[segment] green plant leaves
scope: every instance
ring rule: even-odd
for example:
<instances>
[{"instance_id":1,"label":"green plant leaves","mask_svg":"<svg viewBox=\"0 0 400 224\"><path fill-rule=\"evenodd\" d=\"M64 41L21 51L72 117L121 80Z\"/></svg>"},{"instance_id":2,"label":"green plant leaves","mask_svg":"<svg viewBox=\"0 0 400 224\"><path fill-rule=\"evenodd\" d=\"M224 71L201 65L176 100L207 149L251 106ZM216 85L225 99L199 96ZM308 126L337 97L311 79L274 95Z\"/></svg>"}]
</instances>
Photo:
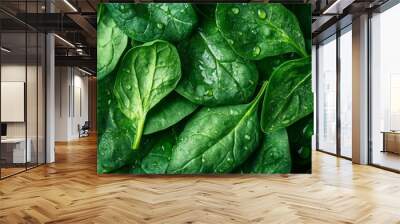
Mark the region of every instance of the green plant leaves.
<instances>
[{"instance_id":1,"label":"green plant leaves","mask_svg":"<svg viewBox=\"0 0 400 224\"><path fill-rule=\"evenodd\" d=\"M238 105L209 108L205 107L199 111L189 120L180 134L176 145L173 149L170 163L168 167L167 173L173 174L214 173L226 173L232 171L246 160L258 145L259 139L259 121L257 111L259 101L267 85L264 83L255 99L249 104Z\"/></svg>"},{"instance_id":2,"label":"green plant leaves","mask_svg":"<svg viewBox=\"0 0 400 224\"><path fill-rule=\"evenodd\" d=\"M165 174L169 163L171 158L172 150L173 146L176 144L178 137L178 133L175 127L171 129L171 130L159 133L155 135L151 144L148 144L146 151L148 151L147 155L143 157L143 158L138 166L131 169L130 173L137 174Z\"/></svg>"},{"instance_id":3,"label":"green plant leaves","mask_svg":"<svg viewBox=\"0 0 400 224\"><path fill-rule=\"evenodd\" d=\"M113 101L114 97L112 92L114 80L115 79L114 75L110 75L101 80L97 80L97 101L96 105L97 109L97 130L98 128L97 134L99 139L105 131L107 127L107 121L109 117L109 109L110 105Z\"/></svg>"},{"instance_id":4,"label":"green plant leaves","mask_svg":"<svg viewBox=\"0 0 400 224\"><path fill-rule=\"evenodd\" d=\"M280 129L275 131L264 134L263 142L259 149L254 153L252 157L248 160L248 164L245 164L244 168L246 173L252 173L275 174L283 174L291 172L291 159L288 136L286 130L287 129Z\"/></svg>"},{"instance_id":5,"label":"green plant leaves","mask_svg":"<svg viewBox=\"0 0 400 224\"><path fill-rule=\"evenodd\" d=\"M98 173L107 173L122 167L127 164L133 161L134 151L130 150L130 146L132 141L132 133L130 133L124 129L107 129L102 136L99 142L99 146L98 155Z\"/></svg>"},{"instance_id":6,"label":"green plant leaves","mask_svg":"<svg viewBox=\"0 0 400 224\"><path fill-rule=\"evenodd\" d=\"M312 113L298 121L287 128L288 132L290 146L293 165L292 172L295 173L305 173L303 172L311 173L311 147L313 131L313 115Z\"/></svg>"},{"instance_id":7,"label":"green plant leaves","mask_svg":"<svg viewBox=\"0 0 400 224\"><path fill-rule=\"evenodd\" d=\"M167 172L173 174L214 173L223 173L232 171L237 166L244 162L258 144L259 135L258 128L258 118L257 114L251 105L238 105L234 106L230 106L211 108L204 108L194 115L194 116L186 125L179 137L176 145L173 150L170 163Z\"/></svg>"},{"instance_id":8,"label":"green plant leaves","mask_svg":"<svg viewBox=\"0 0 400 224\"><path fill-rule=\"evenodd\" d=\"M264 132L268 132L287 127L313 111L313 96L311 82L311 62L309 57L290 61L284 63L275 70L270 78L268 87L265 93L262 109L261 118L261 127Z\"/></svg>"},{"instance_id":9,"label":"green plant leaves","mask_svg":"<svg viewBox=\"0 0 400 224\"><path fill-rule=\"evenodd\" d=\"M151 134L167 128L177 123L190 114L195 111L198 105L192 103L186 99L174 92L173 91L170 95L165 98L155 107L150 111L148 115L145 123L144 134Z\"/></svg>"},{"instance_id":10,"label":"green plant leaves","mask_svg":"<svg viewBox=\"0 0 400 224\"><path fill-rule=\"evenodd\" d=\"M289 60L295 59L297 58L295 54L293 53L287 53L289 54L284 54L275 56L267 57L260 60L256 61L256 66L259 72L260 81L263 80L261 81L269 80L274 70L275 70L283 63Z\"/></svg>"},{"instance_id":11,"label":"green plant leaves","mask_svg":"<svg viewBox=\"0 0 400 224\"><path fill-rule=\"evenodd\" d=\"M179 46L180 55L182 55L183 73L184 74L176 90L180 94L195 103L209 106L244 103L248 102L256 87L258 79L258 73L254 64L237 56L222 37L220 33L212 21L209 21L188 41Z\"/></svg>"},{"instance_id":12,"label":"green plant leaves","mask_svg":"<svg viewBox=\"0 0 400 224\"><path fill-rule=\"evenodd\" d=\"M167 42L163 41L153 41L131 49L127 52L122 61L115 81L114 92L119 107L126 117L133 121L137 129L136 135L132 145L133 150L139 147L140 141L143 131L145 120L148 112L175 88L181 76L180 63L179 57L176 48Z\"/></svg>"},{"instance_id":13,"label":"green plant leaves","mask_svg":"<svg viewBox=\"0 0 400 224\"><path fill-rule=\"evenodd\" d=\"M310 40L310 6L284 6L280 4L224 4L158 3L140 4L107 3L99 5L97 23L99 28L98 65L99 70L97 99L98 139L98 173L163 174L251 173L257 174L298 173L311 172L311 148L313 97L311 86L311 59L308 55ZM303 36L307 39L306 45Z\"/></svg>"},{"instance_id":14,"label":"green plant leaves","mask_svg":"<svg viewBox=\"0 0 400 224\"><path fill-rule=\"evenodd\" d=\"M232 48L242 57L253 60L258 60L268 56L273 56L285 53L296 52L302 56L307 56L303 35L298 22L294 14L292 13L282 5L277 3L271 4L255 4L218 4L216 11L216 21L218 27Z\"/></svg>"},{"instance_id":15,"label":"green plant leaves","mask_svg":"<svg viewBox=\"0 0 400 224\"><path fill-rule=\"evenodd\" d=\"M97 57L97 76L99 80L102 79L112 71L113 71L116 66L126 47L128 42L128 38L116 24L109 14L106 8L100 3L97 19L98 20L97 25L97 48L98 52Z\"/></svg>"},{"instance_id":16,"label":"green plant leaves","mask_svg":"<svg viewBox=\"0 0 400 224\"><path fill-rule=\"evenodd\" d=\"M197 22L197 16L194 10L190 4L168 3L129 4L111 3L107 4L107 6L112 16L121 29L131 38L138 41L145 42L151 41L159 39L175 42L179 41L187 37L191 32Z\"/></svg>"}]
</instances>

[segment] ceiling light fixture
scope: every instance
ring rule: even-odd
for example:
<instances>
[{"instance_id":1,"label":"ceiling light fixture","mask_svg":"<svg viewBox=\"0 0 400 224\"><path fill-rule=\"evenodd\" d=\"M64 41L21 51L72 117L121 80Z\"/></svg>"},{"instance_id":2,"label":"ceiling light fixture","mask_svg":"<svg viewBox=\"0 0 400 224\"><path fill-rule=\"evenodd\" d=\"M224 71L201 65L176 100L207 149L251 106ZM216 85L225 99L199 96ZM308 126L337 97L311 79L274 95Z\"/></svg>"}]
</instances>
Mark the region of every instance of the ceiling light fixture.
<instances>
[{"instance_id":1,"label":"ceiling light fixture","mask_svg":"<svg viewBox=\"0 0 400 224\"><path fill-rule=\"evenodd\" d=\"M78 69L79 70L84 73L90 76L94 75L93 74L85 70L80 68L81 67L77 67Z\"/></svg>"},{"instance_id":2,"label":"ceiling light fixture","mask_svg":"<svg viewBox=\"0 0 400 224\"><path fill-rule=\"evenodd\" d=\"M62 41L66 44L73 48L76 48L75 45L65 39L60 36L56 34L53 35L58 38L58 39Z\"/></svg>"},{"instance_id":3,"label":"ceiling light fixture","mask_svg":"<svg viewBox=\"0 0 400 224\"><path fill-rule=\"evenodd\" d=\"M67 0L63 0L65 4L67 4L74 12L78 12L78 10Z\"/></svg>"},{"instance_id":4,"label":"ceiling light fixture","mask_svg":"<svg viewBox=\"0 0 400 224\"><path fill-rule=\"evenodd\" d=\"M1 47L1 49L0 47L1 51L3 51L7 53L10 53L12 51L4 47Z\"/></svg>"}]
</instances>

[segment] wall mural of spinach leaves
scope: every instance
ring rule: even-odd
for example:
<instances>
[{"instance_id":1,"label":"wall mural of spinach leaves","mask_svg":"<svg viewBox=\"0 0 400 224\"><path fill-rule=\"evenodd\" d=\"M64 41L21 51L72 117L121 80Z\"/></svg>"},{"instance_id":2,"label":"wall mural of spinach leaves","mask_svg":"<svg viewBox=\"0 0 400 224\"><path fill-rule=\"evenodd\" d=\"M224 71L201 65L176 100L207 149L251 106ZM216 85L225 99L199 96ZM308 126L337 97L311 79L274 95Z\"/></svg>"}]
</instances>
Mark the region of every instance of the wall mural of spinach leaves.
<instances>
[{"instance_id":1,"label":"wall mural of spinach leaves","mask_svg":"<svg viewBox=\"0 0 400 224\"><path fill-rule=\"evenodd\" d=\"M98 173L128 173L137 175L146 174L216 174L239 173L264 174L311 173L311 139L313 132L313 95L311 86L310 27L311 10L309 5L284 5L276 3L250 3L234 4L228 3L206 4L176 3L101 3L98 8L98 95L97 99L98 139Z\"/></svg>"}]
</instances>

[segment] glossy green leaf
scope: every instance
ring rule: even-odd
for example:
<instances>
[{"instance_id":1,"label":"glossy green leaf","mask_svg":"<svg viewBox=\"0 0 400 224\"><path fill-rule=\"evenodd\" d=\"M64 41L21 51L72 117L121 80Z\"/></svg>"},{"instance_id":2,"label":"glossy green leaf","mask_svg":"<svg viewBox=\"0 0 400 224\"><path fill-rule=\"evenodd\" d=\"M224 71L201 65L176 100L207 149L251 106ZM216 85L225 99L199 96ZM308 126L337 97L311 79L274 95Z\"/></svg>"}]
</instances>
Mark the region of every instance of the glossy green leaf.
<instances>
[{"instance_id":1,"label":"glossy green leaf","mask_svg":"<svg viewBox=\"0 0 400 224\"><path fill-rule=\"evenodd\" d=\"M284 7L287 7L296 17L303 32L303 34L305 41L306 50L310 55L311 53L312 37L312 27L311 29L312 21L312 5L310 4L288 4Z\"/></svg>"},{"instance_id":2,"label":"glossy green leaf","mask_svg":"<svg viewBox=\"0 0 400 224\"><path fill-rule=\"evenodd\" d=\"M133 161L134 151L129 149L132 141L132 133L130 133L124 129L112 129L110 128L105 131L101 138L99 142L98 149L98 173L108 173L120 168L127 164L129 164Z\"/></svg>"},{"instance_id":3,"label":"glossy green leaf","mask_svg":"<svg viewBox=\"0 0 400 224\"><path fill-rule=\"evenodd\" d=\"M261 127L264 132L268 132L287 127L302 118L313 112L313 96L311 82L311 61L309 57L286 62L277 68L273 73L269 81L269 84L266 90L262 108L261 119Z\"/></svg>"},{"instance_id":4,"label":"glossy green leaf","mask_svg":"<svg viewBox=\"0 0 400 224\"><path fill-rule=\"evenodd\" d=\"M287 129L280 129L275 131L264 134L263 142L259 149L249 158L248 163L244 164L244 169L245 173L273 174L285 174L291 172L291 159L288 136L286 130Z\"/></svg>"},{"instance_id":5,"label":"glossy green leaf","mask_svg":"<svg viewBox=\"0 0 400 224\"><path fill-rule=\"evenodd\" d=\"M238 54L245 58L253 60L258 60L268 56L273 56L285 53L296 52L303 57L307 55L303 36L298 22L294 14L287 9L282 5L277 3L265 4L253 3L255 4L218 4L216 11L216 19L217 25L228 42Z\"/></svg>"},{"instance_id":6,"label":"glossy green leaf","mask_svg":"<svg viewBox=\"0 0 400 224\"><path fill-rule=\"evenodd\" d=\"M296 58L297 55L293 53L286 53L288 54L284 54L275 56L267 57L263 59L256 61L256 66L259 73L260 81L262 81L269 80L274 70L276 70L280 65L289 60L296 59L297 57Z\"/></svg>"},{"instance_id":7,"label":"glossy green leaf","mask_svg":"<svg viewBox=\"0 0 400 224\"><path fill-rule=\"evenodd\" d=\"M288 132L291 153L293 164L292 173L311 173L311 155L312 155L311 151L313 130L313 114L310 114L293 124L287 128Z\"/></svg>"},{"instance_id":8,"label":"glossy green leaf","mask_svg":"<svg viewBox=\"0 0 400 224\"><path fill-rule=\"evenodd\" d=\"M147 150L148 154L143 158L138 166L131 169L130 173L135 174L165 174L169 163L171 158L172 149L177 141L178 134L176 129L172 128L165 131L152 136L152 144L150 144Z\"/></svg>"},{"instance_id":9,"label":"glossy green leaf","mask_svg":"<svg viewBox=\"0 0 400 224\"><path fill-rule=\"evenodd\" d=\"M175 88L181 76L180 63L179 56L175 47L167 42L163 41L153 41L131 49L126 54L122 60L115 83L114 90L114 94L117 100L119 107L125 116L129 118L137 129L132 148L136 150L139 146L144 127L146 117L149 111Z\"/></svg>"},{"instance_id":10,"label":"glossy green leaf","mask_svg":"<svg viewBox=\"0 0 400 224\"><path fill-rule=\"evenodd\" d=\"M258 73L255 66L252 62L245 60L236 55L223 38L213 22L207 22L192 38L179 46L183 67L183 76L176 90L180 94L194 103L210 106L221 105L244 103L249 101L253 94L257 85L258 77Z\"/></svg>"},{"instance_id":11,"label":"glossy green leaf","mask_svg":"<svg viewBox=\"0 0 400 224\"><path fill-rule=\"evenodd\" d=\"M97 77L99 80L102 79L114 70L128 43L128 37L119 29L114 21L109 14L106 8L104 8L101 3L99 12L97 17L98 21L97 30L97 52L98 50L97 59Z\"/></svg>"},{"instance_id":12,"label":"glossy green leaf","mask_svg":"<svg viewBox=\"0 0 400 224\"><path fill-rule=\"evenodd\" d=\"M209 108L205 107L195 114L188 122L179 136L177 143L173 150L167 173L174 174L215 173L229 173L246 160L258 145L259 137L259 123L257 111L257 106L266 85L263 85L259 94L254 101L249 104Z\"/></svg>"},{"instance_id":13,"label":"glossy green leaf","mask_svg":"<svg viewBox=\"0 0 400 224\"><path fill-rule=\"evenodd\" d=\"M114 74L110 74L110 75L101 80L97 80L97 101L96 105L97 109L97 131L98 141L102 135L105 131L107 127L107 121L109 116L109 112L110 104L114 103L112 90L115 77Z\"/></svg>"},{"instance_id":14,"label":"glossy green leaf","mask_svg":"<svg viewBox=\"0 0 400 224\"><path fill-rule=\"evenodd\" d=\"M198 105L194 104L173 91L169 96L166 97L149 112L145 123L144 134L149 134L163 130L177 123L190 114L195 111Z\"/></svg>"},{"instance_id":15,"label":"glossy green leaf","mask_svg":"<svg viewBox=\"0 0 400 224\"><path fill-rule=\"evenodd\" d=\"M145 42L151 41L159 39L175 42L179 41L187 37L191 33L197 22L197 16L191 5L187 3L150 3L146 4L108 3L106 5L111 13L112 16L121 29L131 38L138 41Z\"/></svg>"}]
</instances>

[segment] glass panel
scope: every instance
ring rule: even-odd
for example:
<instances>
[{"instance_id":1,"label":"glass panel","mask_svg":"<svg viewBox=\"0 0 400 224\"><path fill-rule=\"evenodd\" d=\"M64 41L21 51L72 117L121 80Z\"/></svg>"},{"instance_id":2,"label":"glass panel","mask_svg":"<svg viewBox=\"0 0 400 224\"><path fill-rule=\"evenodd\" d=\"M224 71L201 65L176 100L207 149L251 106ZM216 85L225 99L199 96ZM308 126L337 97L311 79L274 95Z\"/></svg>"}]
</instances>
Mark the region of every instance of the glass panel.
<instances>
[{"instance_id":1,"label":"glass panel","mask_svg":"<svg viewBox=\"0 0 400 224\"><path fill-rule=\"evenodd\" d=\"M351 27L348 28L351 30L344 30L348 32L346 32L341 35L340 40L340 70L340 107L341 135L341 148L341 155L347 157L352 158L352 36Z\"/></svg>"},{"instance_id":2,"label":"glass panel","mask_svg":"<svg viewBox=\"0 0 400 224\"><path fill-rule=\"evenodd\" d=\"M27 168L33 167L37 165L38 155L38 142L37 144L38 120L37 118L38 114L38 106L37 108L38 100L38 90L37 86L38 74L38 70L37 66L38 62L38 48L37 50L38 42L38 37L36 32L27 33L28 42L27 40L28 46L27 45L28 50L27 75L27 93L26 97L27 109L27 137L28 147L27 149L31 151L30 156L31 157L28 161Z\"/></svg>"},{"instance_id":3,"label":"glass panel","mask_svg":"<svg viewBox=\"0 0 400 224\"><path fill-rule=\"evenodd\" d=\"M371 99L371 110L372 158L372 163L393 169L400 170L400 107L399 103L400 89L400 64L398 58L398 52L400 52L400 45L397 43L400 38L400 32L393 27L398 27L398 21L400 21L400 5L397 5L392 8L380 14L374 15L371 20L372 30L372 49Z\"/></svg>"},{"instance_id":4,"label":"glass panel","mask_svg":"<svg viewBox=\"0 0 400 224\"><path fill-rule=\"evenodd\" d=\"M2 168L2 178L25 170L26 160L30 161L31 150L26 151L26 134L25 111L25 102L26 80L27 69L26 64L26 33L24 32L1 33L1 41L2 47L7 49L7 51L2 50L1 65L1 118L3 129L1 144Z\"/></svg>"},{"instance_id":5,"label":"glass panel","mask_svg":"<svg viewBox=\"0 0 400 224\"><path fill-rule=\"evenodd\" d=\"M334 36L319 46L318 51L318 99L318 148L321 150L336 154L336 36Z\"/></svg>"}]
</instances>

